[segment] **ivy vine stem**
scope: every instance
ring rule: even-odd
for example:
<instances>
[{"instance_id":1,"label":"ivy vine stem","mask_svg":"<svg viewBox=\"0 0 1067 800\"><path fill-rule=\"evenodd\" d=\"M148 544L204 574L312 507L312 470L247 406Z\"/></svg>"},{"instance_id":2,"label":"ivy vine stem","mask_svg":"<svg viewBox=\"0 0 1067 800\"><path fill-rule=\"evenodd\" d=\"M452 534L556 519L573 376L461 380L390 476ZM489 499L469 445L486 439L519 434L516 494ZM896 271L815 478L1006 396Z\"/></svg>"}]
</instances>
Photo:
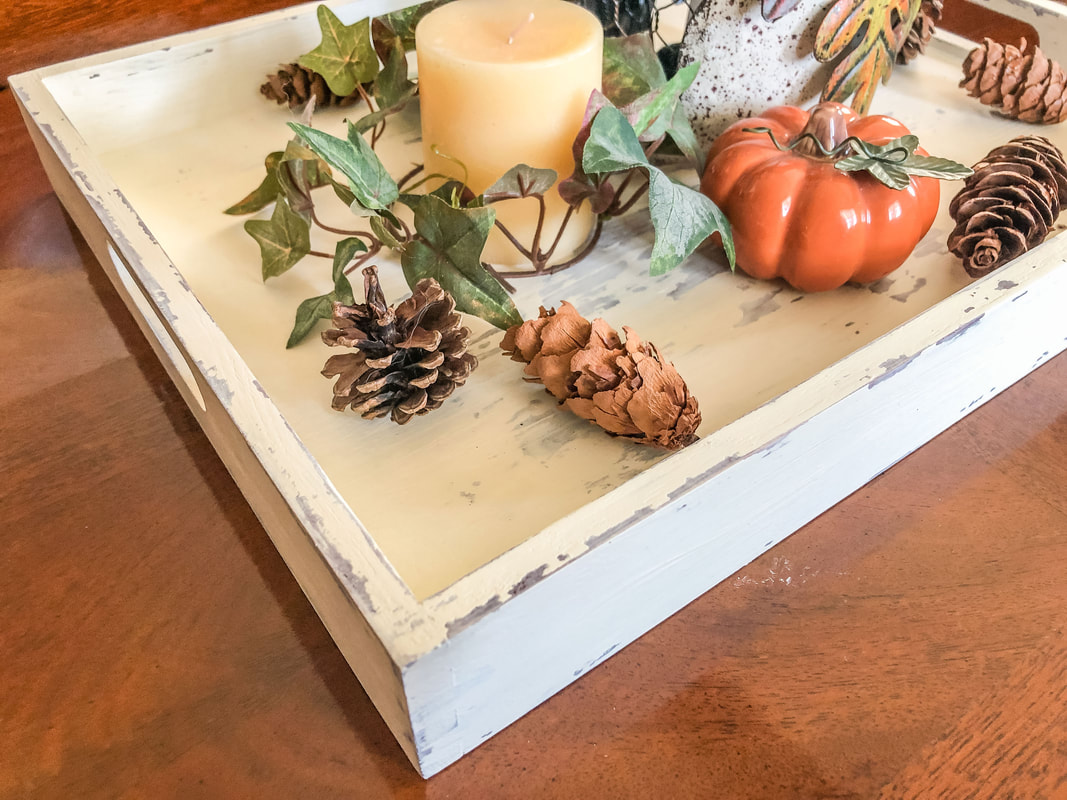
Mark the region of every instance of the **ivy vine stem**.
<instances>
[{"instance_id":1,"label":"ivy vine stem","mask_svg":"<svg viewBox=\"0 0 1067 800\"><path fill-rule=\"evenodd\" d=\"M368 232L355 230L342 229L328 225L320 220L315 211L313 204L310 211L312 221L321 229L328 232L344 236L357 236L363 238L375 239L375 237Z\"/></svg>"}]
</instances>

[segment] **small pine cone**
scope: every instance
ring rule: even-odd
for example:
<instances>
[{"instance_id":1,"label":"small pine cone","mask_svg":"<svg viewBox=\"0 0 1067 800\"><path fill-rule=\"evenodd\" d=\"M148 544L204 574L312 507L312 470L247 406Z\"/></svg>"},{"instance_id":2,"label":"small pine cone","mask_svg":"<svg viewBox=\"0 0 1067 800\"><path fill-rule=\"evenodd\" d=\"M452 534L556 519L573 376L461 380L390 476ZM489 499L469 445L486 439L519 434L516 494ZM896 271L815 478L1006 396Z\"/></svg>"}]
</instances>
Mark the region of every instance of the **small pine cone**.
<instances>
[{"instance_id":1,"label":"small pine cone","mask_svg":"<svg viewBox=\"0 0 1067 800\"><path fill-rule=\"evenodd\" d=\"M586 320L568 302L563 302L558 312L541 308L539 317L508 329L500 346L513 360L526 363L525 380L544 384L546 390L577 415L593 422L611 434L627 437L641 443L675 451L697 440L695 432L701 420L698 404L673 365L662 359L653 344L643 342L631 329L624 327L626 342L602 319Z\"/></svg>"},{"instance_id":2,"label":"small pine cone","mask_svg":"<svg viewBox=\"0 0 1067 800\"><path fill-rule=\"evenodd\" d=\"M974 174L967 179L962 190L952 199L949 210L956 225L948 240L948 248L963 260L965 270L973 277L980 277L1042 242L1067 201L1067 163L1058 148L1044 137L1019 137L992 151L974 167Z\"/></svg>"},{"instance_id":3,"label":"small pine cone","mask_svg":"<svg viewBox=\"0 0 1067 800\"><path fill-rule=\"evenodd\" d=\"M1067 119L1067 75L1058 63L1050 59L1036 46L1032 54L1025 54L1026 40L1022 39L1019 47L998 43L986 38L983 43L970 52L963 63L964 79L959 83L971 96L976 97L984 104L997 108L1004 116L1032 123L1053 124Z\"/></svg>"},{"instance_id":4,"label":"small pine cone","mask_svg":"<svg viewBox=\"0 0 1067 800\"><path fill-rule=\"evenodd\" d=\"M922 0L920 10L911 27L900 50L897 55L897 63L905 64L924 53L933 33L941 19L944 0Z\"/></svg>"},{"instance_id":5,"label":"small pine cone","mask_svg":"<svg viewBox=\"0 0 1067 800\"><path fill-rule=\"evenodd\" d=\"M316 102L316 108L331 106L346 107L353 105L361 100L358 90L346 96L335 95L329 88L323 76L296 63L282 64L275 73L267 76L267 81L260 86L261 94L280 105L287 104L291 108L302 107L313 95Z\"/></svg>"},{"instance_id":6,"label":"small pine cone","mask_svg":"<svg viewBox=\"0 0 1067 800\"><path fill-rule=\"evenodd\" d=\"M327 345L355 348L356 352L334 355L327 360L321 374L335 378L333 408L342 411L349 406L366 419L390 415L394 422L405 425L411 418L438 408L457 386L461 386L478 363L475 356L467 352L469 329L460 326L461 316L455 312L455 300L432 279L419 280L411 297L395 307L387 306L374 266L364 268L366 303L351 306L335 303L333 309L333 327L321 336Z\"/></svg>"}]
</instances>

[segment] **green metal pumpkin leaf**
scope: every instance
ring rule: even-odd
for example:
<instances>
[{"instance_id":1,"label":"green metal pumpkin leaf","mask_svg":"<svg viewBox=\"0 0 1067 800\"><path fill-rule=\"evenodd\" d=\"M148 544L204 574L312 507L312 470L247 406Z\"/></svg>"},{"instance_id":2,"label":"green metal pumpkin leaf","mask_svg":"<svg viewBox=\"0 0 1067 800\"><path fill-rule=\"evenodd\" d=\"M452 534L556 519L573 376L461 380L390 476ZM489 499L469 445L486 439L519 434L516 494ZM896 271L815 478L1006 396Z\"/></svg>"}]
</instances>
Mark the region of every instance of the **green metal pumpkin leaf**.
<instances>
[{"instance_id":1,"label":"green metal pumpkin leaf","mask_svg":"<svg viewBox=\"0 0 1067 800\"><path fill-rule=\"evenodd\" d=\"M886 159L890 159L902 162L913 153L919 144L919 138L913 134L907 134L882 145L873 145L865 142L868 151L875 156Z\"/></svg>"},{"instance_id":2,"label":"green metal pumpkin leaf","mask_svg":"<svg viewBox=\"0 0 1067 800\"><path fill-rule=\"evenodd\" d=\"M816 34L814 56L823 63L840 58L822 94L823 101L847 102L852 97L852 107L860 114L867 113L879 82L887 82L899 51L919 12L922 0L838 0L827 13Z\"/></svg>"},{"instance_id":3,"label":"green metal pumpkin leaf","mask_svg":"<svg viewBox=\"0 0 1067 800\"><path fill-rule=\"evenodd\" d=\"M894 189L901 190L907 188L910 182L909 176L898 166L874 160L867 166L867 172L875 178L887 186Z\"/></svg>"},{"instance_id":4,"label":"green metal pumpkin leaf","mask_svg":"<svg viewBox=\"0 0 1067 800\"><path fill-rule=\"evenodd\" d=\"M838 159L834 165L836 169L846 172L865 171L890 188L903 189L909 185L911 176L944 179L965 178L973 174L973 170L957 162L946 159L914 154L919 142L918 137L909 133L884 145L874 145L850 138L847 142L855 152L851 155Z\"/></svg>"},{"instance_id":5,"label":"green metal pumpkin leaf","mask_svg":"<svg viewBox=\"0 0 1067 800\"><path fill-rule=\"evenodd\" d=\"M930 157L919 155L910 155L901 166L910 175L921 177L929 177L941 179L965 179L974 173L972 169L952 160L936 157Z\"/></svg>"},{"instance_id":6,"label":"green metal pumpkin leaf","mask_svg":"<svg viewBox=\"0 0 1067 800\"><path fill-rule=\"evenodd\" d=\"M297 58L299 64L322 75L331 91L340 96L346 96L355 91L357 85L374 80L379 70L379 62L371 40L371 22L368 17L346 27L326 5L320 5L316 11L322 35L321 43L310 52Z\"/></svg>"}]
</instances>

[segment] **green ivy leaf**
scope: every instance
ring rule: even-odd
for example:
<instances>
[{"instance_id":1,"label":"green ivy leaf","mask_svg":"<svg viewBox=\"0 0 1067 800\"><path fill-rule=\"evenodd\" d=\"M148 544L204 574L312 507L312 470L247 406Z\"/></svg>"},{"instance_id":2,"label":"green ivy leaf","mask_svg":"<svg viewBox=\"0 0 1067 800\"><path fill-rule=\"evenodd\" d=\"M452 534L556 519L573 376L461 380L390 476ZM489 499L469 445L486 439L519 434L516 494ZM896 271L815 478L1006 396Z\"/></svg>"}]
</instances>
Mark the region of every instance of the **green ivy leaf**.
<instances>
[{"instance_id":1,"label":"green ivy leaf","mask_svg":"<svg viewBox=\"0 0 1067 800\"><path fill-rule=\"evenodd\" d=\"M621 111L611 106L606 106L597 113L591 125L589 138L585 145L582 164L585 171L590 174L599 174L625 171L638 166L646 168L650 166L635 132Z\"/></svg>"},{"instance_id":2,"label":"green ivy leaf","mask_svg":"<svg viewBox=\"0 0 1067 800\"><path fill-rule=\"evenodd\" d=\"M699 71L699 63L693 63L678 71L666 84L643 95L622 109L642 142L652 142L665 135L669 137L688 160L693 168L699 170L703 164L700 148L683 106L680 101L682 93L689 88Z\"/></svg>"},{"instance_id":3,"label":"green ivy leaf","mask_svg":"<svg viewBox=\"0 0 1067 800\"><path fill-rule=\"evenodd\" d=\"M380 53L388 47L398 46L405 50L412 50L415 46L415 30L419 21L433 9L445 4L449 0L428 0L397 11L391 12L375 19L376 26L375 39ZM386 60L383 55L382 62Z\"/></svg>"},{"instance_id":4,"label":"green ivy leaf","mask_svg":"<svg viewBox=\"0 0 1067 800\"><path fill-rule=\"evenodd\" d=\"M702 151L684 107L679 103L675 108L670 127L667 132L668 136L674 143L689 162L698 172L702 171L705 161L705 155Z\"/></svg>"},{"instance_id":5,"label":"green ivy leaf","mask_svg":"<svg viewBox=\"0 0 1067 800\"><path fill-rule=\"evenodd\" d=\"M679 104L681 95L691 85L699 70L699 64L693 63L679 70L669 81L639 97L622 109L641 141L653 141L668 132L672 127L675 112Z\"/></svg>"},{"instance_id":6,"label":"green ivy leaf","mask_svg":"<svg viewBox=\"0 0 1067 800\"><path fill-rule=\"evenodd\" d=\"M600 109L611 104L607 97L597 90L593 90L587 102L582 124L571 147L575 163L575 170L571 175L560 182L558 190L562 199L570 205L577 205L585 200L589 200L591 211L595 214L600 215L609 208L615 196L615 189L609 181L594 178L588 175L582 167L585 146L588 140L593 120Z\"/></svg>"},{"instance_id":7,"label":"green ivy leaf","mask_svg":"<svg viewBox=\"0 0 1067 800\"><path fill-rule=\"evenodd\" d=\"M655 237L650 266L651 275L662 274L676 267L702 242L714 233L719 233L730 265L734 265L734 250L728 220L711 200L701 193L673 181L663 172L649 163L633 129L621 111L611 106L600 109L593 121L583 160L583 169L590 174L618 172L641 167L649 173L649 209L655 232Z\"/></svg>"},{"instance_id":8,"label":"green ivy leaf","mask_svg":"<svg viewBox=\"0 0 1067 800\"><path fill-rule=\"evenodd\" d=\"M266 176L257 188L239 202L226 209L224 213L231 215L242 215L254 213L264 208L276 199L284 191L277 179L276 169L283 156L281 150L269 154L266 158L264 164L266 171Z\"/></svg>"},{"instance_id":9,"label":"green ivy leaf","mask_svg":"<svg viewBox=\"0 0 1067 800\"><path fill-rule=\"evenodd\" d=\"M262 272L263 280L283 274L310 252L310 227L309 222L292 210L284 197L279 197L270 220L250 220L244 223L245 230L258 242L261 250Z\"/></svg>"},{"instance_id":10,"label":"green ivy leaf","mask_svg":"<svg viewBox=\"0 0 1067 800\"><path fill-rule=\"evenodd\" d=\"M606 39L604 43L604 64L603 93L613 104L622 109L639 135L640 141L653 141L666 133L695 169L703 167L703 159L698 142L684 109L679 102L681 94L689 87L699 70L699 64L695 63L683 68L668 82L649 34L642 33L630 36Z\"/></svg>"},{"instance_id":11,"label":"green ivy leaf","mask_svg":"<svg viewBox=\"0 0 1067 800\"><path fill-rule=\"evenodd\" d=\"M415 206L414 225L419 237L407 243L402 252L401 261L406 280L412 289L421 278L433 278L454 297L459 310L479 317L497 327L503 329L522 322L522 318L508 294L496 279L481 265L481 253L495 218L495 211L490 207L470 208L455 208L435 195L425 195Z\"/></svg>"},{"instance_id":12,"label":"green ivy leaf","mask_svg":"<svg viewBox=\"0 0 1067 800\"><path fill-rule=\"evenodd\" d=\"M665 84L667 80L651 39L647 32L629 36L604 39L603 74L603 94L617 107L625 106L651 90Z\"/></svg>"},{"instance_id":13,"label":"green ivy leaf","mask_svg":"<svg viewBox=\"0 0 1067 800\"><path fill-rule=\"evenodd\" d=\"M331 178L331 186L337 198L347 206L351 206L356 202L356 198L354 194L345 183L340 182L335 179Z\"/></svg>"},{"instance_id":14,"label":"green ivy leaf","mask_svg":"<svg viewBox=\"0 0 1067 800\"><path fill-rule=\"evenodd\" d=\"M360 134L371 130L387 117L400 112L415 98L418 86L407 78L407 59L403 50L395 49L388 54L385 66L374 85L374 93L378 106L378 110L365 115L352 124Z\"/></svg>"},{"instance_id":15,"label":"green ivy leaf","mask_svg":"<svg viewBox=\"0 0 1067 800\"><path fill-rule=\"evenodd\" d=\"M313 189L333 183L330 167L312 151L296 142L292 141L288 143L282 159L276 169L276 178L292 209L303 216L310 213L314 205L311 193Z\"/></svg>"},{"instance_id":16,"label":"green ivy leaf","mask_svg":"<svg viewBox=\"0 0 1067 800\"><path fill-rule=\"evenodd\" d=\"M732 269L735 262L733 243L728 220L715 204L703 194L671 180L665 173L653 167L650 170L649 209L656 235L650 265L650 273L657 276L673 269L692 253L702 242L714 233L720 233L723 248Z\"/></svg>"},{"instance_id":17,"label":"green ivy leaf","mask_svg":"<svg viewBox=\"0 0 1067 800\"><path fill-rule=\"evenodd\" d=\"M397 186L373 150L353 124L349 123L347 141L300 123L290 122L289 127L302 137L311 149L329 164L347 177L356 201L363 207L374 211L383 210L396 201L398 194Z\"/></svg>"},{"instance_id":18,"label":"green ivy leaf","mask_svg":"<svg viewBox=\"0 0 1067 800\"><path fill-rule=\"evenodd\" d=\"M400 48L394 48L389 54L379 75L374 85L374 96L380 109L400 109L414 96L417 85L408 78L408 64L405 51Z\"/></svg>"},{"instance_id":19,"label":"green ivy leaf","mask_svg":"<svg viewBox=\"0 0 1067 800\"><path fill-rule=\"evenodd\" d=\"M383 219L378 216L370 217L369 223L372 233L386 246L394 250L398 250L403 246L400 242L387 227Z\"/></svg>"},{"instance_id":20,"label":"green ivy leaf","mask_svg":"<svg viewBox=\"0 0 1067 800\"><path fill-rule=\"evenodd\" d=\"M319 320L332 319L334 302L339 302L348 305L353 305L355 301L350 281L345 273L345 269L357 253L366 251L366 245L355 236L339 241L336 246L333 267L334 289L330 293L304 300L297 309L293 328L287 341L286 348L291 348L300 342L312 331Z\"/></svg>"},{"instance_id":21,"label":"green ivy leaf","mask_svg":"<svg viewBox=\"0 0 1067 800\"><path fill-rule=\"evenodd\" d=\"M365 115L353 123L358 132L363 133L372 129L389 116L400 112L413 100L417 92L417 85L408 79L408 65L405 51L394 39L387 45L376 40L376 45L384 65L374 85L373 92L378 105L378 110ZM375 20L376 27L379 20Z\"/></svg>"},{"instance_id":22,"label":"green ivy leaf","mask_svg":"<svg viewBox=\"0 0 1067 800\"><path fill-rule=\"evenodd\" d=\"M338 242L335 249L332 273L332 277L335 285L334 294L339 302L349 305L354 304L354 296L350 281L345 273L346 269L353 260L356 254L368 251L365 243L357 237L348 237Z\"/></svg>"},{"instance_id":23,"label":"green ivy leaf","mask_svg":"<svg viewBox=\"0 0 1067 800\"><path fill-rule=\"evenodd\" d=\"M310 52L297 58L299 64L322 75L331 91L340 96L347 96L356 90L356 86L374 80L379 70L379 63L370 38L371 19L366 18L348 26L343 25L336 15L325 5L320 5L316 11L322 35L321 43Z\"/></svg>"},{"instance_id":24,"label":"green ivy leaf","mask_svg":"<svg viewBox=\"0 0 1067 800\"><path fill-rule=\"evenodd\" d=\"M525 164L519 164L509 170L483 193L483 199L486 204L502 200L532 197L543 195L551 189L555 183L558 176L553 169L535 168Z\"/></svg>"},{"instance_id":25,"label":"green ivy leaf","mask_svg":"<svg viewBox=\"0 0 1067 800\"><path fill-rule=\"evenodd\" d=\"M484 205L481 196L474 196L469 188L460 181L456 180L448 180L428 193L454 208L479 207ZM426 195L421 193L403 193L397 199L414 212Z\"/></svg>"},{"instance_id":26,"label":"green ivy leaf","mask_svg":"<svg viewBox=\"0 0 1067 800\"><path fill-rule=\"evenodd\" d=\"M332 319L332 312L334 300L333 292L325 295L309 298L301 302L296 311L294 324L286 344L287 349L292 348L300 342L312 331L319 320Z\"/></svg>"}]
</instances>

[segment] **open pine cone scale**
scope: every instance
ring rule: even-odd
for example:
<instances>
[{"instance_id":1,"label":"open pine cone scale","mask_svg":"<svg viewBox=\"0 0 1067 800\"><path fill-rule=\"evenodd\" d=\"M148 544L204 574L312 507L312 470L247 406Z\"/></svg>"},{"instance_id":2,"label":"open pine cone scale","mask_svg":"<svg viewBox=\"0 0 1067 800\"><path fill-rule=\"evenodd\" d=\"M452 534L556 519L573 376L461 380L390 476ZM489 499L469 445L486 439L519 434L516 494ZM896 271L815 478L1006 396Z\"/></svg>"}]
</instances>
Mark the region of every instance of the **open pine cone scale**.
<instances>
[{"instance_id":1,"label":"open pine cone scale","mask_svg":"<svg viewBox=\"0 0 1067 800\"><path fill-rule=\"evenodd\" d=\"M322 333L327 345L353 347L356 351L332 356L321 371L325 377L336 377L332 407L341 411L348 407L365 418L390 417L400 425L437 408L462 384L477 365L477 358L466 351L470 331L463 327L453 299L434 280L424 279L417 284L412 296L394 309L387 304L373 266L364 270L367 303L350 306L334 304L333 322L335 327Z\"/></svg>"}]
</instances>

